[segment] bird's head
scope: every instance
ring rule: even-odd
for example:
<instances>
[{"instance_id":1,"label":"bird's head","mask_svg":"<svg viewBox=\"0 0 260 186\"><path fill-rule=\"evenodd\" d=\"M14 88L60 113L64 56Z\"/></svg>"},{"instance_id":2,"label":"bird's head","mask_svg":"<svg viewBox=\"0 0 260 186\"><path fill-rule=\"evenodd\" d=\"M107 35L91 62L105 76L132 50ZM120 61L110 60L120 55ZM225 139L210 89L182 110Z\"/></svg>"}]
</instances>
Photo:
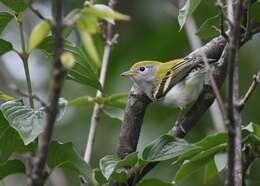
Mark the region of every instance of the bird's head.
<instances>
[{"instance_id":1,"label":"bird's head","mask_svg":"<svg viewBox=\"0 0 260 186\"><path fill-rule=\"evenodd\" d=\"M139 84L144 82L149 83L153 83L153 82L155 79L156 73L158 69L159 65L160 67L160 62L154 61L142 61L134 64L130 69L130 70L125 72L121 74L121 76L125 76L129 78L136 83Z\"/></svg>"},{"instance_id":2,"label":"bird's head","mask_svg":"<svg viewBox=\"0 0 260 186\"><path fill-rule=\"evenodd\" d=\"M134 64L130 69L130 70L123 73L121 75L129 78L141 88L146 94L146 95L152 99L152 90L153 90L157 83L156 78L158 73L157 73L161 63L156 61L142 61Z\"/></svg>"}]
</instances>

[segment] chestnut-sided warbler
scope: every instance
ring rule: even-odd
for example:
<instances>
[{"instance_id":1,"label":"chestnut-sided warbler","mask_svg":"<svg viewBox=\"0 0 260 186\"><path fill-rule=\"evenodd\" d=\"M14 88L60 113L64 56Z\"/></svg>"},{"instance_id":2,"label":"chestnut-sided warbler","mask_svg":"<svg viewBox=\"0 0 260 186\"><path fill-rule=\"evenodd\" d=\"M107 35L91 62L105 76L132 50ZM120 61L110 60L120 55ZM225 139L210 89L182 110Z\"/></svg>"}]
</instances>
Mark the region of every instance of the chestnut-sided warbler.
<instances>
[{"instance_id":1,"label":"chestnut-sided warbler","mask_svg":"<svg viewBox=\"0 0 260 186\"><path fill-rule=\"evenodd\" d=\"M161 103L161 104L172 107L178 107L183 110L187 105L197 100L199 95L202 90L204 81L207 79L207 71L204 64L202 59L198 58L185 58L183 59L178 59L163 63L156 61L144 61L138 62L133 65L130 70L121 74L122 76L126 76L130 78L152 101Z\"/></svg>"}]
</instances>

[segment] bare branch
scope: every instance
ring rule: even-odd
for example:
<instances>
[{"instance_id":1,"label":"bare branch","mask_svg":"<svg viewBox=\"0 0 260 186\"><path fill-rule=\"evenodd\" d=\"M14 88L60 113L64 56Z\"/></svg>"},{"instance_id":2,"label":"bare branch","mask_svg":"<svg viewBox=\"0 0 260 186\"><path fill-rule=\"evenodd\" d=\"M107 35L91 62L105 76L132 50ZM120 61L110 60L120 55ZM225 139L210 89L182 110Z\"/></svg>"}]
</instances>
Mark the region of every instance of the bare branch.
<instances>
[{"instance_id":1,"label":"bare branch","mask_svg":"<svg viewBox=\"0 0 260 186\"><path fill-rule=\"evenodd\" d=\"M257 84L260 83L260 71L255 75L253 76L253 80L249 88L245 94L240 101L240 102L238 106L240 111L242 110L250 97L256 88Z\"/></svg>"},{"instance_id":2,"label":"bare branch","mask_svg":"<svg viewBox=\"0 0 260 186\"><path fill-rule=\"evenodd\" d=\"M39 18L43 20L47 19L41 14L39 10L34 8L32 4L33 3L32 0L29 0L28 5L29 9Z\"/></svg>"},{"instance_id":3,"label":"bare branch","mask_svg":"<svg viewBox=\"0 0 260 186\"><path fill-rule=\"evenodd\" d=\"M66 74L66 70L64 69L60 60L60 56L63 51L63 38L62 34L63 26L62 20L63 21L62 15L63 5L63 0L52 0L53 12L53 16L55 20L55 25L53 28L54 41L55 49L53 77L53 82L52 87L50 93L50 105L47 111L47 116L46 127L42 135L41 139L41 143L39 143L37 153L35 158L34 158L32 174L29 180L29 186L43 186L46 178L46 175L44 171L46 164L48 152L49 143L51 139L55 122L56 117L58 113L58 101L60 94L64 78Z\"/></svg>"},{"instance_id":4,"label":"bare branch","mask_svg":"<svg viewBox=\"0 0 260 186\"><path fill-rule=\"evenodd\" d=\"M215 0L215 6L219 9L220 15L220 33L228 42L229 40L227 33L225 32L224 21L227 20L231 26L231 21L229 20L225 14L224 7L224 5L222 1L220 0Z\"/></svg>"},{"instance_id":5,"label":"bare branch","mask_svg":"<svg viewBox=\"0 0 260 186\"><path fill-rule=\"evenodd\" d=\"M125 112L123 123L120 134L119 142L117 148L117 155L121 158L123 158L128 154L132 152L136 151L137 146L141 129L146 108L151 101L150 100L136 85L134 85L131 90L127 101L127 106Z\"/></svg>"},{"instance_id":6,"label":"bare branch","mask_svg":"<svg viewBox=\"0 0 260 186\"><path fill-rule=\"evenodd\" d=\"M113 36L113 25L109 23L107 23L105 34L105 44L103 56L101 69L100 73L99 80L102 86L104 86L105 82L107 69L109 61L110 53L112 45L117 42L117 39L119 35L117 34ZM101 112L101 108L99 104L95 103L91 119L90 129L87 142L85 151L84 160L89 163L91 159L94 144L95 140L97 125L98 127ZM112 9L116 3L116 1L114 0L109 0L109 5ZM96 97L98 97L102 96L102 92L98 91L97 90Z\"/></svg>"},{"instance_id":7,"label":"bare branch","mask_svg":"<svg viewBox=\"0 0 260 186\"><path fill-rule=\"evenodd\" d=\"M28 99L29 95L21 90L17 87L15 86L11 86L11 90L12 89L19 95L23 97L27 97ZM38 96L34 94L32 96L33 99L39 102L42 106L47 108L47 104L44 102L46 101L44 101Z\"/></svg>"}]
</instances>

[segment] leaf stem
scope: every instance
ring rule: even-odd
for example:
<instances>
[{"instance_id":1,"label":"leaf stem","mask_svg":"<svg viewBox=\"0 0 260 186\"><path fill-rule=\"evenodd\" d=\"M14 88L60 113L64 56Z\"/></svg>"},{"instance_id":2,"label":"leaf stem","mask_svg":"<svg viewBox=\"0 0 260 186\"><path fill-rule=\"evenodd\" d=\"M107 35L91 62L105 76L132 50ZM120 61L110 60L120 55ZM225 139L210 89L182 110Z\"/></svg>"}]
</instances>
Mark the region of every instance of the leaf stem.
<instances>
[{"instance_id":1,"label":"leaf stem","mask_svg":"<svg viewBox=\"0 0 260 186\"><path fill-rule=\"evenodd\" d=\"M33 96L32 91L32 87L30 74L28 62L28 57L29 57L26 51L25 39L24 37L23 24L19 16L17 20L19 27L20 36L22 52L20 55L21 58L23 63L26 79L27 86L29 98L30 107L33 108L34 108Z\"/></svg>"}]
</instances>

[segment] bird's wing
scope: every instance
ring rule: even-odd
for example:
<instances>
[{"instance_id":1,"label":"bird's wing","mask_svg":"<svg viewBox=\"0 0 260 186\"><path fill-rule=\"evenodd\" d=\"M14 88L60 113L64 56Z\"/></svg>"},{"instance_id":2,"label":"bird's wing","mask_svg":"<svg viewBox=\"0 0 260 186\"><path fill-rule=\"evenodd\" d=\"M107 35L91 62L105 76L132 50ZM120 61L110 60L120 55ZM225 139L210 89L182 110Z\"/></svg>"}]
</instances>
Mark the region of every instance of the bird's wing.
<instances>
[{"instance_id":1,"label":"bird's wing","mask_svg":"<svg viewBox=\"0 0 260 186\"><path fill-rule=\"evenodd\" d=\"M167 63L172 63L171 68L170 69L168 65L169 70L167 70L165 74L164 73L160 79L160 83L159 81L156 91L155 89L153 95L156 100L157 100L164 96L169 90L181 81L182 81L196 66L197 68L199 63L194 60L196 59L186 58L176 61L169 62Z\"/></svg>"}]
</instances>

